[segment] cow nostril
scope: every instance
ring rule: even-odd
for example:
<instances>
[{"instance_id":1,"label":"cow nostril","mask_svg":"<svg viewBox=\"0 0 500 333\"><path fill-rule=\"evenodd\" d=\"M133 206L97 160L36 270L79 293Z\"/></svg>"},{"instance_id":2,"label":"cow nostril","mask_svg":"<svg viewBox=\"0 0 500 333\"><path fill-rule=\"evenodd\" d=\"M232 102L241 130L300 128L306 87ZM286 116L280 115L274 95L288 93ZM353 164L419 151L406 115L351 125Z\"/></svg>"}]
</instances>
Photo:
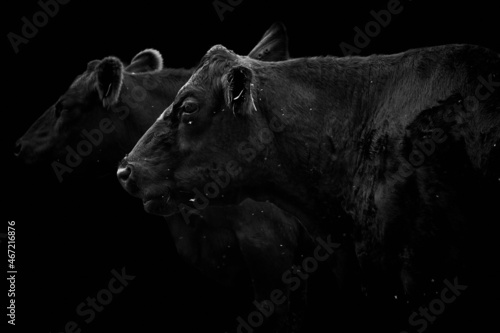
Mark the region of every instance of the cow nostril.
<instances>
[{"instance_id":1,"label":"cow nostril","mask_svg":"<svg viewBox=\"0 0 500 333\"><path fill-rule=\"evenodd\" d=\"M19 156L22 150L23 146L21 142L22 141L17 141L19 142L16 142L14 150L14 154L17 158Z\"/></svg>"},{"instance_id":2,"label":"cow nostril","mask_svg":"<svg viewBox=\"0 0 500 333\"><path fill-rule=\"evenodd\" d=\"M130 165L125 165L127 166L121 167L118 169L117 174L118 179L122 182L127 182L132 172L132 167L131 169Z\"/></svg>"}]
</instances>

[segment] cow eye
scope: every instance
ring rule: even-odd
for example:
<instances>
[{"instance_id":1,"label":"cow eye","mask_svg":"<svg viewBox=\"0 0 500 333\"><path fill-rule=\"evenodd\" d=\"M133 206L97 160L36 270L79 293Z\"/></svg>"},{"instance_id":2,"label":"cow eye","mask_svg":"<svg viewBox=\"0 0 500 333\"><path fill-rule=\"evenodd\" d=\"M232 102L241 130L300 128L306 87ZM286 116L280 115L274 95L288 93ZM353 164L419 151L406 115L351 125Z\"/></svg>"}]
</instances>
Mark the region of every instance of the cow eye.
<instances>
[{"instance_id":1,"label":"cow eye","mask_svg":"<svg viewBox=\"0 0 500 333\"><path fill-rule=\"evenodd\" d=\"M183 103L181 107L181 112L185 114L192 114L196 113L199 109L199 106L197 102L190 98L187 98Z\"/></svg>"}]
</instances>

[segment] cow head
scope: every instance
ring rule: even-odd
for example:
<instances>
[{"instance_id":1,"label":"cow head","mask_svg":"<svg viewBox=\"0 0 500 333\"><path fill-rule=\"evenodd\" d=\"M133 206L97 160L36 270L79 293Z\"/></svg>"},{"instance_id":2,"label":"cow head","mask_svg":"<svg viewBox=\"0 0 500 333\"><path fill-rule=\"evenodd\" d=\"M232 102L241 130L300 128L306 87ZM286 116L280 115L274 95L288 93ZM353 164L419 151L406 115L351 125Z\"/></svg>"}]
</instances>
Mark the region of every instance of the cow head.
<instances>
[{"instance_id":1,"label":"cow head","mask_svg":"<svg viewBox=\"0 0 500 333\"><path fill-rule=\"evenodd\" d=\"M240 187L261 188L270 179L281 179L283 175L277 153L274 137L284 129L279 118L259 111L259 89L265 88L265 82L258 82L254 72L264 63L247 57L239 56L221 46L215 46L204 57L194 74L180 91L173 102L145 134L122 162L117 175L126 190L142 199L147 211L154 214L168 215L179 210L185 215L204 209L207 205L218 201L222 204L227 204L235 198L233 191Z\"/></svg>"},{"instance_id":2,"label":"cow head","mask_svg":"<svg viewBox=\"0 0 500 333\"><path fill-rule=\"evenodd\" d=\"M141 72L159 72L163 67L162 57L158 51L151 49L146 49L135 56L129 66L125 67L121 61L115 57L107 57L101 60L96 60L89 62L85 72L77 77L66 92L50 107L40 117L16 143L15 154L29 164L44 159L51 158L55 159L61 158L67 154L67 147L77 150L77 144L87 135L95 140L91 143L102 149L109 138L102 130L102 119L107 118L113 121L114 116L112 108L118 101L124 86L124 76ZM87 141L93 141L89 137ZM108 127L112 125L103 124Z\"/></svg>"},{"instance_id":3,"label":"cow head","mask_svg":"<svg viewBox=\"0 0 500 333\"><path fill-rule=\"evenodd\" d=\"M114 57L91 61L88 65L86 71L76 79L67 91L31 127L16 143L15 154L27 163L31 163L52 159L52 167L58 176L60 171L64 172L69 158L75 160L79 143L82 149L89 148L84 141L88 141L88 136L92 137L92 150L102 152L83 159L87 162L98 160L102 169L115 164L124 154L131 149L137 141L158 116L172 101L178 90L190 76L193 70L163 69L163 61L159 51L148 49L137 54L126 68L120 60ZM250 52L249 57L260 59L266 61L272 61L288 57L288 44L286 31L282 24L276 23L266 32L261 40ZM113 128L112 133L104 133L107 127ZM147 95L141 92L140 87L145 88ZM109 124L106 120L111 120L113 124ZM86 168L79 167L80 172Z\"/></svg>"}]
</instances>

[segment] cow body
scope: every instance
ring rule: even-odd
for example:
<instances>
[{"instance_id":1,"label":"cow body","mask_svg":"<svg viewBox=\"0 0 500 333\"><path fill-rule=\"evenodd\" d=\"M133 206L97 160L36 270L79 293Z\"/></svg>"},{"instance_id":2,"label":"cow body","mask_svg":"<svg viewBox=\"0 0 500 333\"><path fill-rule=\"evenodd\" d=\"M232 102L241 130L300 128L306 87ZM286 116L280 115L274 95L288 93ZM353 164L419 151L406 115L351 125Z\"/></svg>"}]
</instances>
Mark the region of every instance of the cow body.
<instances>
[{"instance_id":1,"label":"cow body","mask_svg":"<svg viewBox=\"0 0 500 333\"><path fill-rule=\"evenodd\" d=\"M478 202L468 190L474 179L489 187L488 195L498 198L498 147L500 135L500 59L498 54L480 47L467 45L449 45L408 51L400 54L342 58L330 57L294 59L276 63L265 63L237 55L220 46L213 47L202 60L195 73L180 91L172 104L140 140L124 162L137 164L135 178L140 180L141 191L148 192L154 184L156 192L169 193L170 200L165 203L159 201L156 210L173 211L189 203L189 196L178 197L175 193L189 193L196 199L195 188L202 188L211 179L202 171L214 164L224 166L231 174L231 183L221 192L243 191L253 198L267 198L297 216L311 235L351 235L370 290L417 295L431 279L458 273L468 262L466 233L473 229L474 219L464 208L463 204ZM449 116L447 111L458 102L467 112L467 122ZM169 178L168 183L144 174L143 168ZM470 210L485 208L492 212L492 205L479 204ZM248 142L261 142L263 147L252 149ZM410 154L419 143L422 154ZM403 163L410 159L412 171Z\"/></svg>"}]
</instances>

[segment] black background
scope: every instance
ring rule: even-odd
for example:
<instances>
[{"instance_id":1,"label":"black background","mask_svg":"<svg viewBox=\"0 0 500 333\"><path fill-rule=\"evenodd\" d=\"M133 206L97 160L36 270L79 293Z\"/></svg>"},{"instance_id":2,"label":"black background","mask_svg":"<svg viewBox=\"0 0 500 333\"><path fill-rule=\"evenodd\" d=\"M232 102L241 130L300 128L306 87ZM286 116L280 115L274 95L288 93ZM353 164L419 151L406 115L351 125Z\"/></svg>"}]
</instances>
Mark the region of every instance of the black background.
<instances>
[{"instance_id":1,"label":"black background","mask_svg":"<svg viewBox=\"0 0 500 333\"><path fill-rule=\"evenodd\" d=\"M248 287L231 290L217 285L183 263L177 255L164 220L144 213L141 201L131 197L119 186L113 173L104 177L68 177L61 185L47 164L28 168L15 159L12 152L15 140L66 90L76 75L83 72L88 61L114 54L126 62L144 48L156 48L162 53L166 67L192 67L213 44L222 44L240 54L246 54L257 42L266 29L275 21L283 21L288 29L291 56L342 55L339 46L342 41L353 44L354 26L362 28L371 20L370 11L385 9L388 1L371 1L366 3L305 1L244 1L220 21L211 1L73 1L61 6L58 14L15 54L6 36L10 31L20 34L23 16L30 18L39 8L35 0L4 2L2 12L4 41L3 74L3 154L2 173L4 181L2 206L3 220L2 232L6 232L8 220L16 220L17 234L17 330L24 331L62 332L67 321L76 320L83 332L125 331L206 332L236 332L236 315L247 315L244 305L252 300ZM500 52L498 11L494 1L450 2L414 1L402 1L403 12L392 17L391 22L360 54L394 53L413 48L452 43L478 44ZM313 277L314 302L310 316L311 332L333 332L356 327L377 330L383 322L396 332L408 329L407 316L419 306L409 308L397 303L387 306L399 310L393 313L376 303L358 310L368 314L362 326L343 313L341 305L335 305L335 290L328 284L329 274ZM472 328L494 322L495 307L486 301L498 302L495 285L489 285L485 276L485 284L471 288L445 311L427 331L449 331L464 327ZM88 325L75 312L76 306L108 285L112 269L122 269L137 277ZM0 291L5 305L6 291Z\"/></svg>"}]
</instances>

